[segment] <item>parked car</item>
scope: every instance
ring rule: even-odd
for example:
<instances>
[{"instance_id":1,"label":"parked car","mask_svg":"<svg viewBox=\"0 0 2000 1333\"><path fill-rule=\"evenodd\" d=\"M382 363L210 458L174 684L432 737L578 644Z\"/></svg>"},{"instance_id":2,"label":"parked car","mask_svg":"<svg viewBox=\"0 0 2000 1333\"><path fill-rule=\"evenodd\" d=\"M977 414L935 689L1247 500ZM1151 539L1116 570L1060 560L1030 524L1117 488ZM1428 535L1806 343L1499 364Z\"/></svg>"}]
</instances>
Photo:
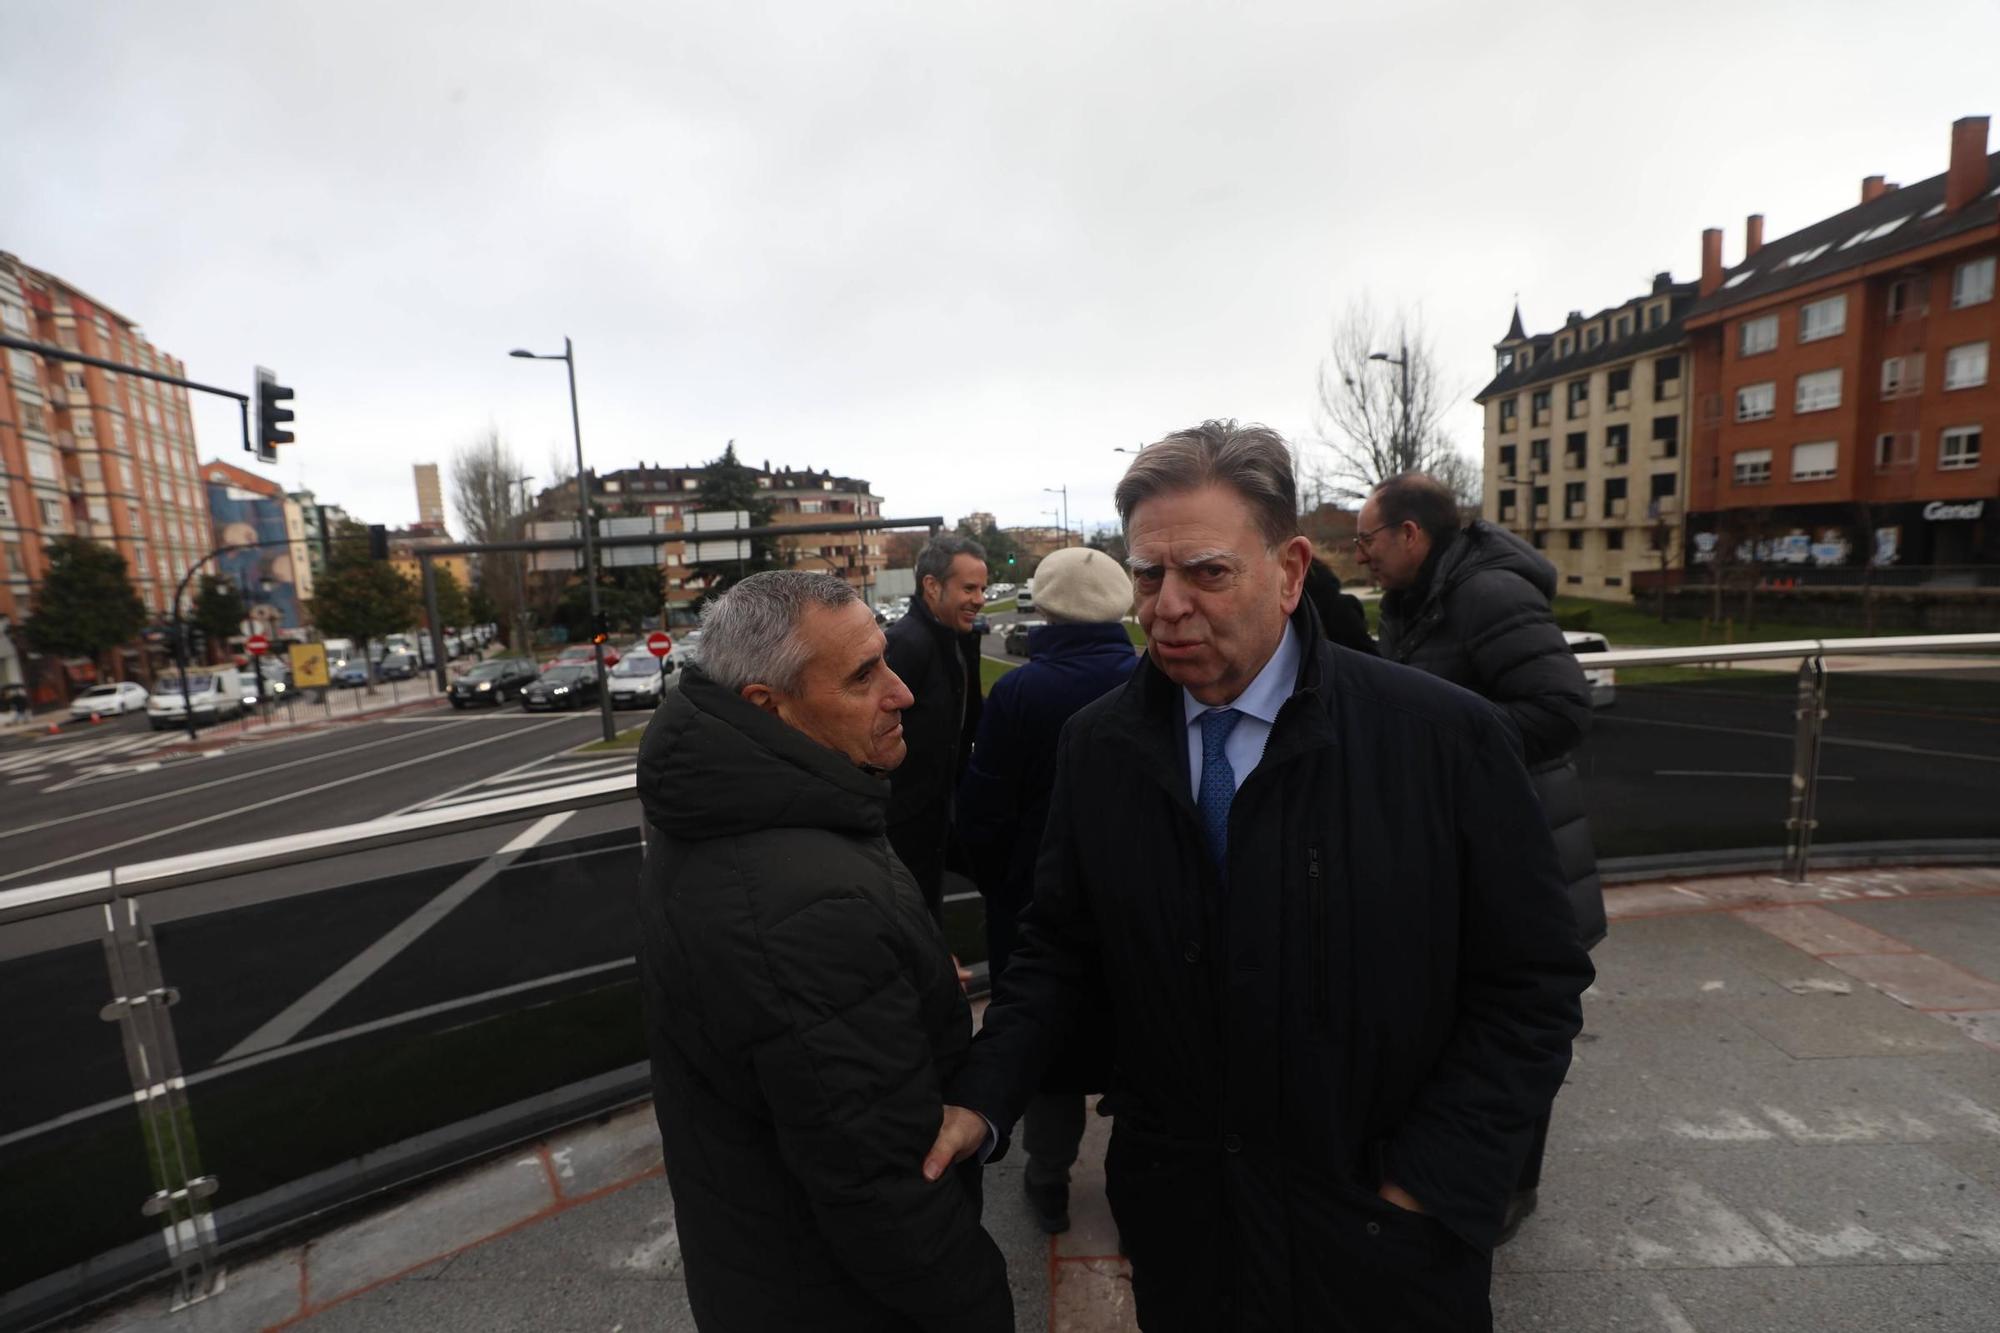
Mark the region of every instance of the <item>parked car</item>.
<instances>
[{"instance_id":1,"label":"parked car","mask_svg":"<svg viewBox=\"0 0 2000 1333\"><path fill-rule=\"evenodd\" d=\"M1613 668L1592 668L1585 662L1581 662L1586 680L1590 687L1593 708L1612 707L1616 699L1616 674ZM1580 656L1610 652L1608 640L1602 634L1580 631L1565 631L1565 637L1573 653Z\"/></svg>"},{"instance_id":2,"label":"parked car","mask_svg":"<svg viewBox=\"0 0 2000 1333\"><path fill-rule=\"evenodd\" d=\"M222 668L207 672L187 674L185 702L180 675L171 674L159 677L145 707L149 725L153 730L163 730L185 725L190 704L197 725L240 717L246 709L242 698L247 690L242 674L233 668ZM248 690L254 698L254 686Z\"/></svg>"},{"instance_id":3,"label":"parked car","mask_svg":"<svg viewBox=\"0 0 2000 1333\"><path fill-rule=\"evenodd\" d=\"M675 634L674 658L678 666L683 667L696 664L699 658L699 649L702 633L699 626Z\"/></svg>"},{"instance_id":4,"label":"parked car","mask_svg":"<svg viewBox=\"0 0 2000 1333\"><path fill-rule=\"evenodd\" d=\"M662 660L655 660L648 651L627 654L607 675L613 707L655 707L664 693L666 676L675 669L672 654Z\"/></svg>"},{"instance_id":5,"label":"parked car","mask_svg":"<svg viewBox=\"0 0 2000 1333\"><path fill-rule=\"evenodd\" d=\"M594 664L594 647L588 643L569 645L541 669L546 672L557 665ZM604 661L607 669L616 666L622 655L608 643L603 646Z\"/></svg>"},{"instance_id":6,"label":"parked car","mask_svg":"<svg viewBox=\"0 0 2000 1333\"><path fill-rule=\"evenodd\" d=\"M1024 612L1034 610L1034 579L1030 578L1016 595L1016 610Z\"/></svg>"},{"instance_id":7,"label":"parked car","mask_svg":"<svg viewBox=\"0 0 2000 1333\"><path fill-rule=\"evenodd\" d=\"M367 664L358 660L345 661L330 670L330 678L333 685L338 688L348 688L363 687L369 683L369 674Z\"/></svg>"},{"instance_id":8,"label":"parked car","mask_svg":"<svg viewBox=\"0 0 2000 1333\"><path fill-rule=\"evenodd\" d=\"M476 705L501 705L511 698L517 698L525 687L536 679L537 673L533 660L525 658L495 658L475 665L451 683L449 697L453 707L460 709Z\"/></svg>"},{"instance_id":9,"label":"parked car","mask_svg":"<svg viewBox=\"0 0 2000 1333\"><path fill-rule=\"evenodd\" d=\"M599 696L594 664L562 663L542 672L538 678L525 685L521 692L522 707L527 711L579 709L597 702Z\"/></svg>"},{"instance_id":10,"label":"parked car","mask_svg":"<svg viewBox=\"0 0 2000 1333\"><path fill-rule=\"evenodd\" d=\"M975 617L972 627L972 632L978 635L983 636L991 632L991 624L988 618L983 612Z\"/></svg>"},{"instance_id":11,"label":"parked car","mask_svg":"<svg viewBox=\"0 0 2000 1333\"><path fill-rule=\"evenodd\" d=\"M101 683L92 687L70 703L68 711L72 718L121 715L127 712L143 712L147 707L148 693L143 684L127 681L112 683Z\"/></svg>"},{"instance_id":12,"label":"parked car","mask_svg":"<svg viewBox=\"0 0 2000 1333\"><path fill-rule=\"evenodd\" d=\"M1043 620L1032 619L1016 621L1007 627L1003 639L1003 650L1007 655L1024 658L1028 656L1028 640L1030 631L1046 624Z\"/></svg>"},{"instance_id":13,"label":"parked car","mask_svg":"<svg viewBox=\"0 0 2000 1333\"><path fill-rule=\"evenodd\" d=\"M384 657L379 664L378 673L382 680L403 680L412 679L419 671L418 660L414 653L406 652L392 652Z\"/></svg>"}]
</instances>

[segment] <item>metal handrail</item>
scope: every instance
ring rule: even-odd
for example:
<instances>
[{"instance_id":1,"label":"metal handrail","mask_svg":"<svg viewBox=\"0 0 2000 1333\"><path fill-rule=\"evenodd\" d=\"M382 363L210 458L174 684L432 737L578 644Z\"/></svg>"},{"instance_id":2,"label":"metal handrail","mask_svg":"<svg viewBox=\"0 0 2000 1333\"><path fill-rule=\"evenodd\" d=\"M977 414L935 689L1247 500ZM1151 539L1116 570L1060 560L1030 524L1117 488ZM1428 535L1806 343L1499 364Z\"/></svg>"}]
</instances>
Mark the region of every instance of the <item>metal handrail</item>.
<instances>
[{"instance_id":1,"label":"metal handrail","mask_svg":"<svg viewBox=\"0 0 2000 1333\"><path fill-rule=\"evenodd\" d=\"M536 818L543 815L623 801L633 796L635 775L593 779L536 791L490 798L442 810L423 811L156 860L0 891L0 924L64 912L213 879L313 861Z\"/></svg>"},{"instance_id":2,"label":"metal handrail","mask_svg":"<svg viewBox=\"0 0 2000 1333\"><path fill-rule=\"evenodd\" d=\"M1589 668L1694 665L1751 660L1804 659L1829 655L1855 656L1912 655L1947 653L1958 651L2000 652L2000 633L1903 636L1843 639L1809 639L1671 648L1617 650L1579 655L1580 663Z\"/></svg>"}]
</instances>

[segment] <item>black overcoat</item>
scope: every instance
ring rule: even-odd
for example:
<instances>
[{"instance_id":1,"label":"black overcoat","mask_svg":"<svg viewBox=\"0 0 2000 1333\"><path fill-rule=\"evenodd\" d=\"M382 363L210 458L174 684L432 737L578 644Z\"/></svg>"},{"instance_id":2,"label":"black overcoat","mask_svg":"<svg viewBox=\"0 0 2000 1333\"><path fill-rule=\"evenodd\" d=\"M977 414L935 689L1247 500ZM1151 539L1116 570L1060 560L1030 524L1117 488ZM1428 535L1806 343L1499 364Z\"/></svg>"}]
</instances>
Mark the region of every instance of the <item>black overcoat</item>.
<instances>
[{"instance_id":1,"label":"black overcoat","mask_svg":"<svg viewBox=\"0 0 2000 1333\"><path fill-rule=\"evenodd\" d=\"M1592 968L1576 940L1554 853L1510 728L1479 698L1429 676L1326 644L1304 607L1291 622L1306 644L1297 685L1231 807L1226 884L1210 864L1189 785L1181 691L1148 661L1125 687L1079 712L1064 732L1055 794L1023 937L949 1098L1010 1128L1095 983L1103 983L1116 1025L1115 1128L1106 1169L1111 1200L1134 1272L1142 1328L1157 1331L1475 1329L1488 1326L1489 1253L1536 1124L1560 1088ZM1414 1193L1429 1215L1401 1212L1375 1195L1385 1177Z\"/></svg>"},{"instance_id":2,"label":"black overcoat","mask_svg":"<svg viewBox=\"0 0 2000 1333\"><path fill-rule=\"evenodd\" d=\"M960 633L938 622L920 596L912 600L909 612L886 631L885 660L915 696L913 705L902 713L907 757L891 775L888 839L917 881L934 916L940 914L944 871L955 858L951 845L954 790L961 777L980 723L983 700L978 684L980 653L978 635Z\"/></svg>"},{"instance_id":3,"label":"black overcoat","mask_svg":"<svg viewBox=\"0 0 2000 1333\"><path fill-rule=\"evenodd\" d=\"M1476 519L1437 555L1420 589L1385 594L1381 605L1380 654L1471 690L1499 707L1515 726L1558 851L1580 936L1592 948L1606 934L1606 913L1580 778L1571 756L1594 720L1589 685L1550 608L1556 580L1553 566L1518 536Z\"/></svg>"},{"instance_id":4,"label":"black overcoat","mask_svg":"<svg viewBox=\"0 0 2000 1333\"><path fill-rule=\"evenodd\" d=\"M703 1333L766 1333L770 1330L1012 1330L1011 1302L1001 1253L981 1227L977 1166L968 1164L934 1185L918 1169L941 1123L941 1087L963 1064L971 1036L970 1010L937 927L883 835L887 784L718 686L693 666L657 710L640 748L638 789L645 812L641 973L655 1094L691 1309Z\"/></svg>"}]
</instances>

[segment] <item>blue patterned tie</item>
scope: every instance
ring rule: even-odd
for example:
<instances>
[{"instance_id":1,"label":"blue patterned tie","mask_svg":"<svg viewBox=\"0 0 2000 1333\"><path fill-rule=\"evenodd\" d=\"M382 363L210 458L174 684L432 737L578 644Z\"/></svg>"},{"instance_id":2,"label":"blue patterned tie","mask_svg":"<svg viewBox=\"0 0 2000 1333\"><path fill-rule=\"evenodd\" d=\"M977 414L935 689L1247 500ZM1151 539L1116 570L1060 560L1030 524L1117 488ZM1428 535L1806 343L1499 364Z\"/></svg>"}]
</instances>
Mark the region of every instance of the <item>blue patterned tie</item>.
<instances>
[{"instance_id":1,"label":"blue patterned tie","mask_svg":"<svg viewBox=\"0 0 2000 1333\"><path fill-rule=\"evenodd\" d=\"M1228 817L1235 790L1235 777L1225 752L1225 743L1244 714L1229 708L1212 709L1201 716L1203 760L1198 791L1198 804L1211 854L1219 871L1226 871Z\"/></svg>"}]
</instances>

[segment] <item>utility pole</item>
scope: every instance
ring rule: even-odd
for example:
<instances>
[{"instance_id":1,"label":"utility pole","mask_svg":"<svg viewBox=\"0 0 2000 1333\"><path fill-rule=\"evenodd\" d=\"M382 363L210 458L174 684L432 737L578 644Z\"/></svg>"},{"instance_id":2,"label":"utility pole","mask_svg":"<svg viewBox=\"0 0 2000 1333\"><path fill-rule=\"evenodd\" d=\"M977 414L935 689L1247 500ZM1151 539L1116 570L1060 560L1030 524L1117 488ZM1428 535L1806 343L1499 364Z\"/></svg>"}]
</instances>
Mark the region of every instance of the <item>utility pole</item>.
<instances>
[{"instance_id":1,"label":"utility pole","mask_svg":"<svg viewBox=\"0 0 2000 1333\"><path fill-rule=\"evenodd\" d=\"M1061 529L1063 537L1063 546L1067 547L1070 543L1069 515L1066 483L1061 486L1053 488L1047 487L1042 488L1045 493L1060 493L1063 501L1061 515Z\"/></svg>"}]
</instances>

